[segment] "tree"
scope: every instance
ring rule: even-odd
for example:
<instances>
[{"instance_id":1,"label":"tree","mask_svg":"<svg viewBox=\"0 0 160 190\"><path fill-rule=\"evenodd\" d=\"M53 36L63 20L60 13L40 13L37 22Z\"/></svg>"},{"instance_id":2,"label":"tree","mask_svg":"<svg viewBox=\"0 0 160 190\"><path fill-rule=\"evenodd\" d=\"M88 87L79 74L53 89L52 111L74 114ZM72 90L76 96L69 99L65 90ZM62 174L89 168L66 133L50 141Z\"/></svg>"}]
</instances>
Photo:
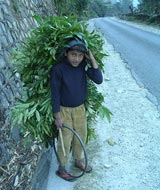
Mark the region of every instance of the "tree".
<instances>
[{"instance_id":1,"label":"tree","mask_svg":"<svg viewBox=\"0 0 160 190\"><path fill-rule=\"evenodd\" d=\"M69 16L73 15L81 18L85 13L86 9L87 11L89 0L69 0L71 1L63 0L54 0L55 5L57 10L57 15L60 16Z\"/></svg>"},{"instance_id":2,"label":"tree","mask_svg":"<svg viewBox=\"0 0 160 190\"><path fill-rule=\"evenodd\" d=\"M122 13L126 13L124 14L129 13L131 12L130 6L131 8L133 5L133 0L120 0L121 9Z\"/></svg>"},{"instance_id":3,"label":"tree","mask_svg":"<svg viewBox=\"0 0 160 190\"><path fill-rule=\"evenodd\" d=\"M107 8L108 10L108 5L110 5L110 2L107 2L103 0L69 0L71 1L63 0L54 0L55 6L56 4L57 14L59 16L77 16L78 19L81 20L84 18L93 17L104 17L106 14Z\"/></svg>"},{"instance_id":4,"label":"tree","mask_svg":"<svg viewBox=\"0 0 160 190\"><path fill-rule=\"evenodd\" d=\"M158 14L160 14L160 0L139 0L140 4L139 3L139 8L140 12L145 13L147 13L151 15Z\"/></svg>"},{"instance_id":5,"label":"tree","mask_svg":"<svg viewBox=\"0 0 160 190\"><path fill-rule=\"evenodd\" d=\"M99 16L97 17L102 17L106 16L107 11L108 7L108 5L111 3L107 2L106 2L102 0L95 0L94 2L91 0L90 0L89 5L89 15L91 15L96 17Z\"/></svg>"}]
</instances>

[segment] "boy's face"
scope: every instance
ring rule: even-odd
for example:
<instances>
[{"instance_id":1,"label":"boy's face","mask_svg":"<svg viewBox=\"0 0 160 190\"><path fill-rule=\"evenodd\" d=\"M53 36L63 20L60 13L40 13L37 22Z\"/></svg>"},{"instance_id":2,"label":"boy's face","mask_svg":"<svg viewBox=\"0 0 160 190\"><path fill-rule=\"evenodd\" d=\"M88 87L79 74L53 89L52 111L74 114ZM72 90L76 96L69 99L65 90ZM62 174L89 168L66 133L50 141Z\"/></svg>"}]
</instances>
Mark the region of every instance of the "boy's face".
<instances>
[{"instance_id":1,"label":"boy's face","mask_svg":"<svg viewBox=\"0 0 160 190\"><path fill-rule=\"evenodd\" d=\"M66 55L67 58L70 63L73 67L77 67L82 61L84 57L84 53L76 50L71 50L67 52Z\"/></svg>"}]
</instances>

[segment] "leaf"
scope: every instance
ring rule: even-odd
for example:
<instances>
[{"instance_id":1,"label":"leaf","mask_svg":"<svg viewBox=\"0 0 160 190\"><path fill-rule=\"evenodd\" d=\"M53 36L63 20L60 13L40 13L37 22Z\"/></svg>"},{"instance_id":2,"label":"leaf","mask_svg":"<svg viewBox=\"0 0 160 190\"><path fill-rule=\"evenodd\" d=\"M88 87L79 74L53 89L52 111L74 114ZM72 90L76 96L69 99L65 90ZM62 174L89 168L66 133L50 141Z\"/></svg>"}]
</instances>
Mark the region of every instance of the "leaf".
<instances>
[{"instance_id":1,"label":"leaf","mask_svg":"<svg viewBox=\"0 0 160 190\"><path fill-rule=\"evenodd\" d=\"M22 123L23 117L23 113L20 113L19 115L18 122L16 123L21 124Z\"/></svg>"},{"instance_id":2,"label":"leaf","mask_svg":"<svg viewBox=\"0 0 160 190\"><path fill-rule=\"evenodd\" d=\"M36 110L36 118L38 122L40 122L40 118L41 120L39 112Z\"/></svg>"},{"instance_id":3,"label":"leaf","mask_svg":"<svg viewBox=\"0 0 160 190\"><path fill-rule=\"evenodd\" d=\"M29 111L28 115L28 118L31 118L33 115L35 111L36 113L36 107L35 106Z\"/></svg>"},{"instance_id":4,"label":"leaf","mask_svg":"<svg viewBox=\"0 0 160 190\"><path fill-rule=\"evenodd\" d=\"M42 17L38 15L34 15L33 17L37 22L37 23L41 25L43 22Z\"/></svg>"},{"instance_id":5,"label":"leaf","mask_svg":"<svg viewBox=\"0 0 160 190\"><path fill-rule=\"evenodd\" d=\"M103 118L104 118L106 117L110 123L111 121L111 115L113 115L110 110L106 107L102 105L100 106L98 111L100 116Z\"/></svg>"}]
</instances>

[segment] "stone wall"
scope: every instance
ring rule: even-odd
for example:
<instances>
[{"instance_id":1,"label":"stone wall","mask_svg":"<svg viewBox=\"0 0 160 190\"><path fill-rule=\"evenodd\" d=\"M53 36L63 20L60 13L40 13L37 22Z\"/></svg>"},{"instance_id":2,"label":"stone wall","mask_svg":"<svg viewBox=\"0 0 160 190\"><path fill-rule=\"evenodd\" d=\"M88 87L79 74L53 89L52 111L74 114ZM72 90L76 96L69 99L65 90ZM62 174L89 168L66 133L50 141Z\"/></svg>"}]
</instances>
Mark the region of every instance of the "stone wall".
<instances>
[{"instance_id":1,"label":"stone wall","mask_svg":"<svg viewBox=\"0 0 160 190\"><path fill-rule=\"evenodd\" d=\"M29 150L27 155L22 151L25 151L22 144L20 143L21 139L19 133L18 128L14 128L14 130L11 130L10 109L14 102L16 96L21 96L21 90L22 92L21 83L18 74L15 76L11 76L13 67L12 64L12 54L15 47L28 35L29 31L37 25L36 21L33 19L33 15L40 15L43 17L54 15L55 11L54 0L0 0L0 189L29 189L27 184L25 188L18 187L20 180L16 182L17 179L20 179L20 176L18 176L17 172L22 173L21 170L22 166L17 165L14 172L10 171L9 170L12 165L15 166L13 161L26 155L27 157L32 154L33 154L35 149ZM6 185L6 178L10 186ZM9 176L11 176L11 180L9 182ZM38 155L40 151L37 151L37 147L36 150ZM33 165L36 166L36 160ZM33 146L35 147L35 143ZM32 162L30 165L32 166Z\"/></svg>"}]
</instances>

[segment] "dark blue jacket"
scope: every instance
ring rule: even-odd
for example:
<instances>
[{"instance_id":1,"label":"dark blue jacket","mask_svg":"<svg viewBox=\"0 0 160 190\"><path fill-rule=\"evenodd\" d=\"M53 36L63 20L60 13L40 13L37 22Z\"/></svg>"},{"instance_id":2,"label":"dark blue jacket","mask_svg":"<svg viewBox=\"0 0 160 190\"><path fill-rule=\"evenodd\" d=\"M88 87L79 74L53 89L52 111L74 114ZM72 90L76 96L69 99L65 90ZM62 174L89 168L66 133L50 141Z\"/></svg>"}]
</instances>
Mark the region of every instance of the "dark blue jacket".
<instances>
[{"instance_id":1,"label":"dark blue jacket","mask_svg":"<svg viewBox=\"0 0 160 190\"><path fill-rule=\"evenodd\" d=\"M89 68L85 70L86 65L86 61L82 61L78 67L74 67L67 61L62 61L62 62L54 66L51 71L51 92L52 102L53 112L57 113L58 112L60 111L60 105L66 107L76 107L84 103L86 99L87 95L87 76L93 81L98 84L102 83L103 79L101 70L99 69Z\"/></svg>"}]
</instances>

